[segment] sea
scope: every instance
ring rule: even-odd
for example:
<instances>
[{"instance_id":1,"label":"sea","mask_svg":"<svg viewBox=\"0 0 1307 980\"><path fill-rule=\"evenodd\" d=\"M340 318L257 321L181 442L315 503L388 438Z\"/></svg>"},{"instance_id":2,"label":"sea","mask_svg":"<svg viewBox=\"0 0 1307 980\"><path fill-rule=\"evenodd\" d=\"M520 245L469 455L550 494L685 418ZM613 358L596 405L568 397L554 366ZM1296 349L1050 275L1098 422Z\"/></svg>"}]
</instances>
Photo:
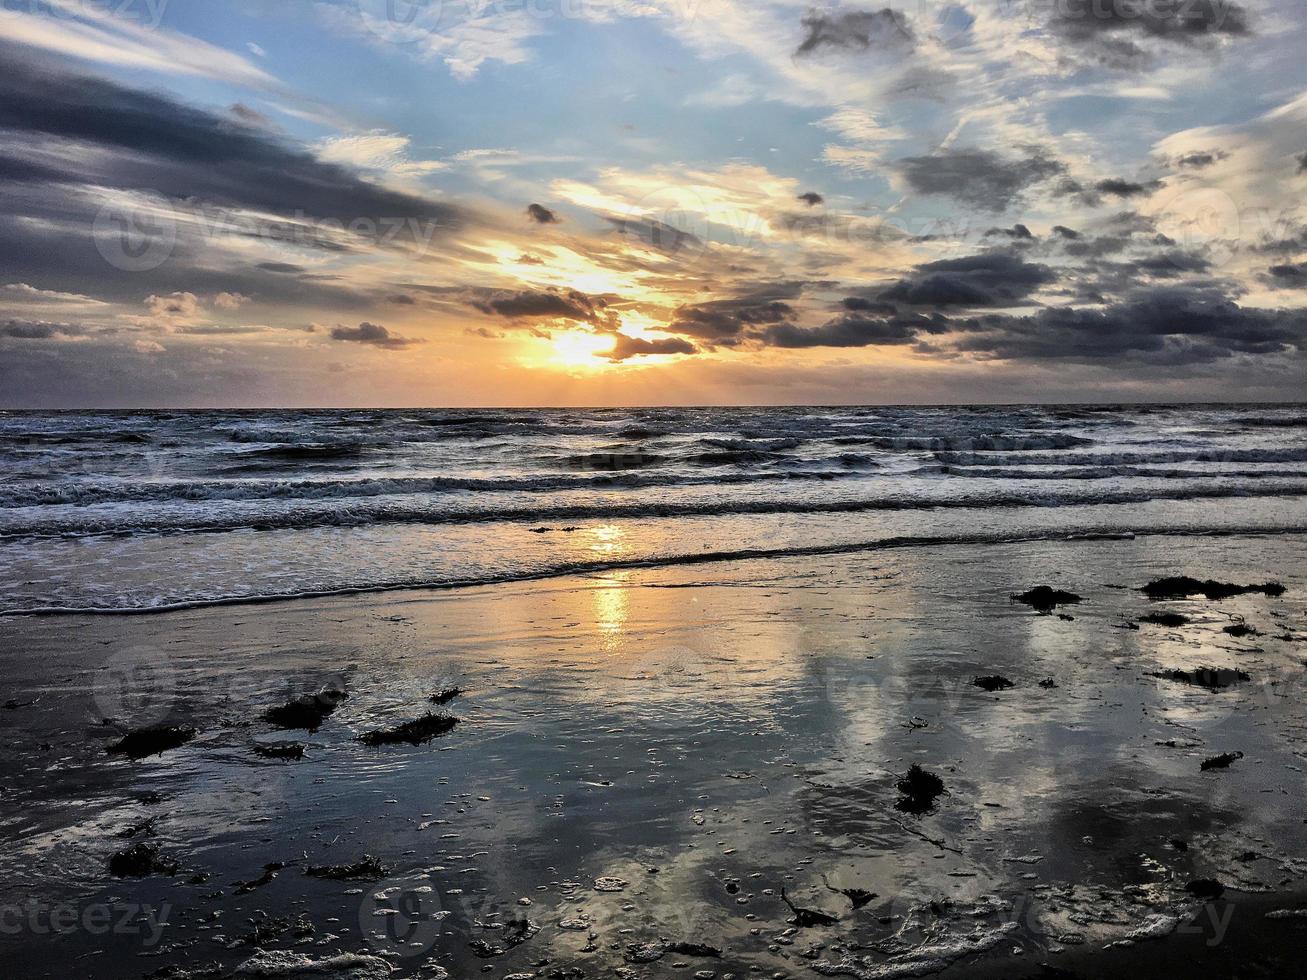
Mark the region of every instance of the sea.
<instances>
[{"instance_id":1,"label":"sea","mask_svg":"<svg viewBox=\"0 0 1307 980\"><path fill-rule=\"evenodd\" d=\"M861 407L0 412L0 614L141 613L198 606L404 589L452 588L653 566L702 565L742 558L848 554L879 549L935 548L1089 536L1283 534L1307 531L1307 404Z\"/></svg>"}]
</instances>

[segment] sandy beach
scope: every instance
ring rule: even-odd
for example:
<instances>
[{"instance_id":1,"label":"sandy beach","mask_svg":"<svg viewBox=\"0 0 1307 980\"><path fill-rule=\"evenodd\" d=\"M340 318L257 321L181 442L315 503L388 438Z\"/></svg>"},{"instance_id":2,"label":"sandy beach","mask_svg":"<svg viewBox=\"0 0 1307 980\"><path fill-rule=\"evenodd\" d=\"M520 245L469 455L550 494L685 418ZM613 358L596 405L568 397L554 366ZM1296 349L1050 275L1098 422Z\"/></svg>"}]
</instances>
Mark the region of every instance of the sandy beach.
<instances>
[{"instance_id":1,"label":"sandy beach","mask_svg":"<svg viewBox=\"0 0 1307 980\"><path fill-rule=\"evenodd\" d=\"M915 548L615 572L462 590L420 591L137 615L3 618L5 775L0 803L0 955L24 976L296 975L312 960L330 976L627 976L1095 976L1132 966L1206 963L1231 975L1283 975L1301 968L1307 833L1301 797L1307 609L1302 536L1151 537ZM1140 588L1175 574L1239 584L1282 583L1284 593L1152 600ZM162 725L195 730L186 742L136 760L107 751L131 731ZM315 731L278 728L267 710L320 692L336 692ZM458 722L432 739L370 746L359 739L435 712ZM1042 611L1010 596L1042 584L1079 595ZM915 764L943 784L923 798L899 784Z\"/></svg>"}]
</instances>

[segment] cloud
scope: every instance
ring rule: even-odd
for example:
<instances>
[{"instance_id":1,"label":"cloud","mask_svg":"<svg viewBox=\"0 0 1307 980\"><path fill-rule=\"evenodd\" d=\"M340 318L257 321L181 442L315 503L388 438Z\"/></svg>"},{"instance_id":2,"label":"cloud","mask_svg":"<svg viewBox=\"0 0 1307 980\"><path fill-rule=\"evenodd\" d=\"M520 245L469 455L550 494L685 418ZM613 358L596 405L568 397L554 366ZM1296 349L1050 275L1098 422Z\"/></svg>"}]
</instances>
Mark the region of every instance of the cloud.
<instances>
[{"instance_id":1,"label":"cloud","mask_svg":"<svg viewBox=\"0 0 1307 980\"><path fill-rule=\"evenodd\" d=\"M809 12L801 21L806 34L795 51L795 56L811 55L823 47L847 51L865 51L872 47L911 47L915 40L911 30L902 16L887 8L875 11L853 11L829 14L816 11Z\"/></svg>"},{"instance_id":2,"label":"cloud","mask_svg":"<svg viewBox=\"0 0 1307 980\"><path fill-rule=\"evenodd\" d=\"M1246 10L1231 0L1110 0L1106 2L1062 3L1050 5L1054 13L1047 26L1053 34L1089 60L1115 70L1141 70L1155 61L1160 47L1212 48L1219 39L1243 36L1250 32Z\"/></svg>"},{"instance_id":3,"label":"cloud","mask_svg":"<svg viewBox=\"0 0 1307 980\"><path fill-rule=\"evenodd\" d=\"M29 8L27 12L0 6L0 36L7 41L74 58L118 67L200 77L262 88L276 87L275 79L243 57L193 37L162 28L158 22L135 23L132 14L139 11L154 12L161 18L165 3L124 4L88 3L77 0L45 0L40 4L20 4Z\"/></svg>"},{"instance_id":4,"label":"cloud","mask_svg":"<svg viewBox=\"0 0 1307 980\"><path fill-rule=\"evenodd\" d=\"M665 329L670 332L696 338L712 346L731 346L738 342L751 327L779 323L795 315L793 302L801 296L806 283L799 281L783 281L756 286L733 297L679 306Z\"/></svg>"},{"instance_id":5,"label":"cloud","mask_svg":"<svg viewBox=\"0 0 1307 980\"><path fill-rule=\"evenodd\" d=\"M1277 264L1268 269L1269 283L1276 288L1283 289L1307 289L1307 262L1294 264Z\"/></svg>"},{"instance_id":6,"label":"cloud","mask_svg":"<svg viewBox=\"0 0 1307 980\"><path fill-rule=\"evenodd\" d=\"M128 189L149 188L169 198L207 201L221 206L249 208L272 214L330 218L347 224L357 219L411 218L447 231L461 225L465 214L454 205L390 189L365 180L346 167L324 161L263 131L162 96L128 88L107 80L52 71L21 60L0 75L0 129L68 151L46 157L59 166L58 182ZM95 147L95 153L74 152L78 148Z\"/></svg>"},{"instance_id":7,"label":"cloud","mask_svg":"<svg viewBox=\"0 0 1307 980\"><path fill-rule=\"evenodd\" d=\"M637 355L652 355L695 354L699 351L692 343L682 338L673 337L656 339L648 339L633 337L616 332L614 346L610 349L596 352L596 356L603 357L613 361L621 361Z\"/></svg>"},{"instance_id":8,"label":"cloud","mask_svg":"<svg viewBox=\"0 0 1307 980\"><path fill-rule=\"evenodd\" d=\"M824 203L824 198L821 194L814 192L805 192L797 195L797 199L811 207Z\"/></svg>"},{"instance_id":9,"label":"cloud","mask_svg":"<svg viewBox=\"0 0 1307 980\"><path fill-rule=\"evenodd\" d=\"M1069 240L1076 240L1082 237L1080 232L1060 224L1052 227L1052 232L1064 239Z\"/></svg>"},{"instance_id":10,"label":"cloud","mask_svg":"<svg viewBox=\"0 0 1307 980\"><path fill-rule=\"evenodd\" d=\"M880 299L911 306L975 308L1016 305L1039 288L1057 281L1058 274L1046 265L1030 263L1008 253L995 251L956 259L941 260L917 266L910 275L901 279L880 294Z\"/></svg>"},{"instance_id":11,"label":"cloud","mask_svg":"<svg viewBox=\"0 0 1307 980\"><path fill-rule=\"evenodd\" d=\"M1227 156L1225 152L1218 150L1212 151L1196 151L1185 154L1176 159L1176 165L1181 168L1194 169L1200 169L1208 167Z\"/></svg>"},{"instance_id":12,"label":"cloud","mask_svg":"<svg viewBox=\"0 0 1307 980\"><path fill-rule=\"evenodd\" d=\"M204 308L198 296L188 291L178 291L165 295L149 295L145 300L149 319L155 321L157 325L167 327L191 323L204 314Z\"/></svg>"},{"instance_id":13,"label":"cloud","mask_svg":"<svg viewBox=\"0 0 1307 980\"><path fill-rule=\"evenodd\" d=\"M1024 157L1008 158L984 149L943 150L928 156L908 157L897 162L897 169L910 188L918 193L948 196L981 210L995 212L1005 210L1027 189L1064 173L1065 165L1038 152L1031 152Z\"/></svg>"},{"instance_id":14,"label":"cloud","mask_svg":"<svg viewBox=\"0 0 1307 980\"><path fill-rule=\"evenodd\" d=\"M1017 223L1010 228L992 227L985 232L985 237L1006 237L1015 240L1033 240L1035 237L1028 227L1022 223Z\"/></svg>"},{"instance_id":15,"label":"cloud","mask_svg":"<svg viewBox=\"0 0 1307 980\"><path fill-rule=\"evenodd\" d=\"M392 335L386 327L365 321L354 327L338 325L330 331L331 340L358 343L385 349L400 349L423 342L417 339Z\"/></svg>"},{"instance_id":16,"label":"cloud","mask_svg":"<svg viewBox=\"0 0 1307 980\"><path fill-rule=\"evenodd\" d=\"M81 335L84 331L82 327L71 324L9 319L0 322L0 337L29 340L48 339L60 336L68 337Z\"/></svg>"},{"instance_id":17,"label":"cloud","mask_svg":"<svg viewBox=\"0 0 1307 980\"><path fill-rule=\"evenodd\" d=\"M1298 165L1297 172L1299 174L1307 173L1307 151L1297 157L1297 161Z\"/></svg>"},{"instance_id":18,"label":"cloud","mask_svg":"<svg viewBox=\"0 0 1307 980\"><path fill-rule=\"evenodd\" d=\"M1302 348L1307 339L1307 311L1258 309L1238 306L1215 286L1163 286L1138 291L1106 309L1049 308L1027 317L988 316L955 325L970 335L957 344L960 350L1006 359L1119 360L1133 358L1168 364L1204 362L1245 354L1272 354Z\"/></svg>"},{"instance_id":19,"label":"cloud","mask_svg":"<svg viewBox=\"0 0 1307 980\"><path fill-rule=\"evenodd\" d=\"M779 324L768 328L759 335L765 343L771 346L791 349L817 347L858 347L907 344L915 340L923 318L908 316L888 318L876 318L855 314L847 314L836 318L819 327L801 328L789 323Z\"/></svg>"},{"instance_id":20,"label":"cloud","mask_svg":"<svg viewBox=\"0 0 1307 980\"><path fill-rule=\"evenodd\" d=\"M512 319L541 319L560 318L593 323L609 319L605 309L609 302L603 297L590 296L577 290L552 290L526 290L495 294L488 297L476 297L470 300L471 305L482 312Z\"/></svg>"},{"instance_id":21,"label":"cloud","mask_svg":"<svg viewBox=\"0 0 1307 980\"><path fill-rule=\"evenodd\" d=\"M1121 178L1110 178L1098 181L1093 188L1100 193L1123 198L1151 194L1161 186L1160 181L1153 181L1146 183L1129 181Z\"/></svg>"},{"instance_id":22,"label":"cloud","mask_svg":"<svg viewBox=\"0 0 1307 980\"><path fill-rule=\"evenodd\" d=\"M213 304L216 308L224 310L233 310L237 309L245 303L249 301L249 297L239 293L229 292L221 292L213 297Z\"/></svg>"},{"instance_id":23,"label":"cloud","mask_svg":"<svg viewBox=\"0 0 1307 980\"><path fill-rule=\"evenodd\" d=\"M535 222L541 224L552 224L559 223L560 219L556 212L548 208L537 203L532 203L527 206L526 211L527 215Z\"/></svg>"}]
</instances>

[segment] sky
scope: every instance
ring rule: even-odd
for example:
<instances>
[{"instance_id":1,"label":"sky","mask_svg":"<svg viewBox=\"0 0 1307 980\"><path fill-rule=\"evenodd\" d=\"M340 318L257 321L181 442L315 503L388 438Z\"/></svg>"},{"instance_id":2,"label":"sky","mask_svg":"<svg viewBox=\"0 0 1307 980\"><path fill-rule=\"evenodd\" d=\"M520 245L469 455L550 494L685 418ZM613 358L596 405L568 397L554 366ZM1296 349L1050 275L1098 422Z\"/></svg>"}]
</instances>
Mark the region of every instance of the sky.
<instances>
[{"instance_id":1,"label":"sky","mask_svg":"<svg viewBox=\"0 0 1307 980\"><path fill-rule=\"evenodd\" d=\"M896 0L892 5L739 0L0 0L0 407L147 407L935 403L1055 401L1302 400L1307 393L1307 32L1296 0Z\"/></svg>"}]
</instances>

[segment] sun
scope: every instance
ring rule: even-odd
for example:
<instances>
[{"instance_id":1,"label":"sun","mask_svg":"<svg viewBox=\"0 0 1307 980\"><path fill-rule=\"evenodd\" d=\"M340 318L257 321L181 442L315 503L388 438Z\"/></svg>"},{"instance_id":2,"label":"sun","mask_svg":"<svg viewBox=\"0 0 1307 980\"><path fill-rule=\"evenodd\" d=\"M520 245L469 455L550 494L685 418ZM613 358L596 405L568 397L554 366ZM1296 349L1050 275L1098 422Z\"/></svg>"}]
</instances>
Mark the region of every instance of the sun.
<instances>
[{"instance_id":1,"label":"sun","mask_svg":"<svg viewBox=\"0 0 1307 980\"><path fill-rule=\"evenodd\" d=\"M608 365L608 361L596 355L612 349L615 342L611 335L600 335L579 331L568 331L554 334L551 340L552 348L552 355L550 359L553 363L569 367L600 367Z\"/></svg>"}]
</instances>

